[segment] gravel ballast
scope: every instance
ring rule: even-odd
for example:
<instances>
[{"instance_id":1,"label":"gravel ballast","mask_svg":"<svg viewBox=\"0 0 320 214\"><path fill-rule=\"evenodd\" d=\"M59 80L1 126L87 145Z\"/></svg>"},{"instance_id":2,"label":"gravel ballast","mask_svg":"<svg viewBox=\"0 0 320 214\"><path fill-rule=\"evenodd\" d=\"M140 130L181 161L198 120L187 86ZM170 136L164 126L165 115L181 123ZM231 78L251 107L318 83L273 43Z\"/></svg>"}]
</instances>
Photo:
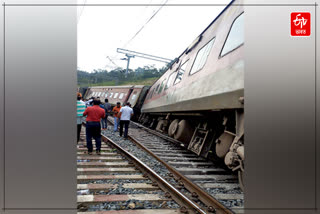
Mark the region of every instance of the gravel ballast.
<instances>
[{"instance_id":1,"label":"gravel ballast","mask_svg":"<svg viewBox=\"0 0 320 214\"><path fill-rule=\"evenodd\" d=\"M178 185L175 179L167 175L171 172L162 164L153 157L143 150L141 149L129 140L119 136L119 132L113 132L113 126L109 126L107 130L102 131L102 134L110 138L111 139L124 149L130 153L135 156L147 165L173 185ZM169 150L182 149L178 145L171 144L167 141L159 137L155 136L149 137L150 133L146 132L146 136L139 136L140 139L143 139L141 144L151 145L151 143L157 142L158 147ZM214 197L215 194L244 194L239 188L233 189L224 189L208 188L203 189ZM237 199L238 200L220 200L218 201L227 207L243 206L244 202L245 201ZM130 125L129 132L137 132L137 130L134 125ZM139 129L140 133L143 133L143 130ZM205 181L201 181L198 183L206 183ZM188 191L183 191L187 195L188 195ZM208 183L213 181L211 179ZM149 148L151 146L145 146Z\"/></svg>"}]
</instances>

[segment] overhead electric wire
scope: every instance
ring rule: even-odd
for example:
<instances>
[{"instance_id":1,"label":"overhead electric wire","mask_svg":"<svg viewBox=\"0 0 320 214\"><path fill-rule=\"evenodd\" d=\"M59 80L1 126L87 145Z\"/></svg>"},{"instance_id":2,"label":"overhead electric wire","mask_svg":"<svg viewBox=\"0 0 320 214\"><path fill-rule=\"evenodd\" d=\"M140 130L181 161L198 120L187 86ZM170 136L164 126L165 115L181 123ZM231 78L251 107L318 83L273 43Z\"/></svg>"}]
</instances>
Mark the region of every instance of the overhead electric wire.
<instances>
[{"instance_id":1,"label":"overhead electric wire","mask_svg":"<svg viewBox=\"0 0 320 214\"><path fill-rule=\"evenodd\" d=\"M77 25L79 23L81 16L85 7L87 0L84 0L84 2L82 8L80 12L80 14L77 21Z\"/></svg>"},{"instance_id":2,"label":"overhead electric wire","mask_svg":"<svg viewBox=\"0 0 320 214\"><path fill-rule=\"evenodd\" d=\"M109 59L109 61L115 66L111 66L107 64L105 67L105 68L108 67L114 69L121 67L119 66L108 56L105 58Z\"/></svg>"},{"instance_id":3,"label":"overhead electric wire","mask_svg":"<svg viewBox=\"0 0 320 214\"><path fill-rule=\"evenodd\" d=\"M135 38L144 28L158 13L167 3L170 0L166 0L152 15L142 26L134 35L124 46L121 47L124 48L125 48L128 44L134 40L132 39L136 39ZM119 57L119 53L116 53L116 57ZM152 4L150 3L154 0L152 0L148 3Z\"/></svg>"},{"instance_id":4,"label":"overhead electric wire","mask_svg":"<svg viewBox=\"0 0 320 214\"><path fill-rule=\"evenodd\" d=\"M142 26L134 35L123 47L124 48L131 42L132 42L134 38L135 40L135 38L145 27L158 13L167 3L170 0L165 0L165 1L153 14ZM84 8L86 4L87 0L84 0L83 6L81 11L80 12L79 19L78 17L77 24L78 24L83 13ZM109 57L107 57L112 63L113 64L119 67L119 66L114 63ZM118 52L116 55L118 56ZM108 65L105 66L105 67L106 68ZM152 0L150 2L151 4ZM147 5L146 9L148 7Z\"/></svg>"},{"instance_id":5,"label":"overhead electric wire","mask_svg":"<svg viewBox=\"0 0 320 214\"><path fill-rule=\"evenodd\" d=\"M108 58L110 62L116 66L120 67L116 64L115 64L113 60L108 56L105 58Z\"/></svg>"},{"instance_id":6,"label":"overhead electric wire","mask_svg":"<svg viewBox=\"0 0 320 214\"><path fill-rule=\"evenodd\" d=\"M168 1L169 0L166 0L164 4L162 4L156 12L148 19L146 23L143 24L143 25L134 35L123 47L124 48L140 33L144 28L156 15L166 4Z\"/></svg>"}]
</instances>

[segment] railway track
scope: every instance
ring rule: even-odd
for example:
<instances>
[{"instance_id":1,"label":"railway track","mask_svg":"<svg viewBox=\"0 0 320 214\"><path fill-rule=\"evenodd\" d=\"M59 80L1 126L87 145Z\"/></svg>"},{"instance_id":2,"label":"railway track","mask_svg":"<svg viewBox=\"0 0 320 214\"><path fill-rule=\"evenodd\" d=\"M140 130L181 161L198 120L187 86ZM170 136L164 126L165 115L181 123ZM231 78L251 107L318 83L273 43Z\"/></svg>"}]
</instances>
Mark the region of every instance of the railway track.
<instances>
[{"instance_id":1,"label":"railway track","mask_svg":"<svg viewBox=\"0 0 320 214\"><path fill-rule=\"evenodd\" d=\"M123 214L127 213L134 214L153 214L158 213L169 214L192 213L208 213L197 204L188 198L172 185L165 180L154 171L141 161L115 143L109 138L103 135L102 139L106 144L102 143L101 155L87 155L86 142L82 141L77 145L77 170L78 174L77 179L77 190L78 214Z\"/></svg>"},{"instance_id":2,"label":"railway track","mask_svg":"<svg viewBox=\"0 0 320 214\"><path fill-rule=\"evenodd\" d=\"M129 135L129 139L164 165L170 172L170 176L173 177L180 187L186 189L189 193L189 198L202 205L207 212L226 213L244 213L243 202L243 193L240 188L237 177L229 171L212 162L198 156L185 149L184 147L180 146L181 143L167 136L144 127L142 125L132 122L130 126Z\"/></svg>"}]
</instances>

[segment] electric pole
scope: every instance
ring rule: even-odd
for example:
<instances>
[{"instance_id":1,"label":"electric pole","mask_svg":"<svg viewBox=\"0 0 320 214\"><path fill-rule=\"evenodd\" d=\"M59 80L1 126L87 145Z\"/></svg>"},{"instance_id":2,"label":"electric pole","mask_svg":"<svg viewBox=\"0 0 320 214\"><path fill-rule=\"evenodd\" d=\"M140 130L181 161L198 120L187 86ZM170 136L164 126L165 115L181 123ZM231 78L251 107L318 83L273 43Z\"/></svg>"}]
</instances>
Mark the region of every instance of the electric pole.
<instances>
[{"instance_id":1,"label":"electric pole","mask_svg":"<svg viewBox=\"0 0 320 214\"><path fill-rule=\"evenodd\" d=\"M139 57L151 60L167 63L171 63L173 60L166 58L156 56L148 54L132 51L124 49L118 48L117 47L117 52L119 53L123 53L128 58L123 58L120 60L126 60L127 62L127 66L126 70L125 77L127 77L130 61L130 58Z\"/></svg>"},{"instance_id":2,"label":"electric pole","mask_svg":"<svg viewBox=\"0 0 320 214\"><path fill-rule=\"evenodd\" d=\"M121 60L126 60L127 62L127 66L125 74L125 78L127 78L130 61L130 58L134 58L136 56L127 54L125 56L128 58L121 58Z\"/></svg>"}]
</instances>

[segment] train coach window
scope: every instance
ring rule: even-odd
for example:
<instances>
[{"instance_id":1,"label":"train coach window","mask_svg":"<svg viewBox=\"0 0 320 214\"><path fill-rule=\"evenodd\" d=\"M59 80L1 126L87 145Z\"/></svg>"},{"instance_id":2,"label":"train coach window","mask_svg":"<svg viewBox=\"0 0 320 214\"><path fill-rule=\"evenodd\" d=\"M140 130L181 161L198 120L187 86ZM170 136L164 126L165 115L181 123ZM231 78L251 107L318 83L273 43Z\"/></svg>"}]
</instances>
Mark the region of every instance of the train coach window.
<instances>
[{"instance_id":1,"label":"train coach window","mask_svg":"<svg viewBox=\"0 0 320 214\"><path fill-rule=\"evenodd\" d=\"M215 38L214 38L211 40L199 50L196 57L191 70L190 72L190 76L191 75L201 70L204 66L206 62L213 45Z\"/></svg>"},{"instance_id":2,"label":"train coach window","mask_svg":"<svg viewBox=\"0 0 320 214\"><path fill-rule=\"evenodd\" d=\"M177 72L173 72L169 77L169 78L166 85L164 90L167 90L171 85L175 77L176 73Z\"/></svg>"},{"instance_id":3,"label":"train coach window","mask_svg":"<svg viewBox=\"0 0 320 214\"><path fill-rule=\"evenodd\" d=\"M116 99L117 98L119 93L115 93L114 98Z\"/></svg>"},{"instance_id":4,"label":"train coach window","mask_svg":"<svg viewBox=\"0 0 320 214\"><path fill-rule=\"evenodd\" d=\"M175 84L179 83L182 79L183 75L185 72L188 60L187 61L183 63L180 67L178 71L177 76L174 83Z\"/></svg>"},{"instance_id":5,"label":"train coach window","mask_svg":"<svg viewBox=\"0 0 320 214\"><path fill-rule=\"evenodd\" d=\"M146 97L146 100L150 99L151 90L150 92L150 89Z\"/></svg>"},{"instance_id":6,"label":"train coach window","mask_svg":"<svg viewBox=\"0 0 320 214\"><path fill-rule=\"evenodd\" d=\"M112 97L114 93L110 93L109 99L110 98Z\"/></svg>"},{"instance_id":7,"label":"train coach window","mask_svg":"<svg viewBox=\"0 0 320 214\"><path fill-rule=\"evenodd\" d=\"M124 93L122 93L119 95L119 99L122 99L124 95Z\"/></svg>"},{"instance_id":8,"label":"train coach window","mask_svg":"<svg viewBox=\"0 0 320 214\"><path fill-rule=\"evenodd\" d=\"M152 93L151 93L150 97L151 99L155 91L155 88L153 88Z\"/></svg>"},{"instance_id":9,"label":"train coach window","mask_svg":"<svg viewBox=\"0 0 320 214\"><path fill-rule=\"evenodd\" d=\"M243 13L235 19L232 25L226 40L220 55L221 57L225 55L234 50L240 46L244 43L244 13Z\"/></svg>"},{"instance_id":10,"label":"train coach window","mask_svg":"<svg viewBox=\"0 0 320 214\"><path fill-rule=\"evenodd\" d=\"M161 84L158 94L160 94L162 91L163 90L166 79L164 79Z\"/></svg>"},{"instance_id":11,"label":"train coach window","mask_svg":"<svg viewBox=\"0 0 320 214\"><path fill-rule=\"evenodd\" d=\"M106 99L108 96L108 92L106 92L105 95Z\"/></svg>"},{"instance_id":12,"label":"train coach window","mask_svg":"<svg viewBox=\"0 0 320 214\"><path fill-rule=\"evenodd\" d=\"M160 84L158 84L155 90L155 92L158 92Z\"/></svg>"},{"instance_id":13,"label":"train coach window","mask_svg":"<svg viewBox=\"0 0 320 214\"><path fill-rule=\"evenodd\" d=\"M101 94L101 92L99 92L98 95L99 97Z\"/></svg>"},{"instance_id":14,"label":"train coach window","mask_svg":"<svg viewBox=\"0 0 320 214\"><path fill-rule=\"evenodd\" d=\"M135 100L135 99L137 95L135 94L134 94L131 99L131 100Z\"/></svg>"},{"instance_id":15,"label":"train coach window","mask_svg":"<svg viewBox=\"0 0 320 214\"><path fill-rule=\"evenodd\" d=\"M152 90L150 90L147 96L147 99L150 99L152 96Z\"/></svg>"}]
</instances>

